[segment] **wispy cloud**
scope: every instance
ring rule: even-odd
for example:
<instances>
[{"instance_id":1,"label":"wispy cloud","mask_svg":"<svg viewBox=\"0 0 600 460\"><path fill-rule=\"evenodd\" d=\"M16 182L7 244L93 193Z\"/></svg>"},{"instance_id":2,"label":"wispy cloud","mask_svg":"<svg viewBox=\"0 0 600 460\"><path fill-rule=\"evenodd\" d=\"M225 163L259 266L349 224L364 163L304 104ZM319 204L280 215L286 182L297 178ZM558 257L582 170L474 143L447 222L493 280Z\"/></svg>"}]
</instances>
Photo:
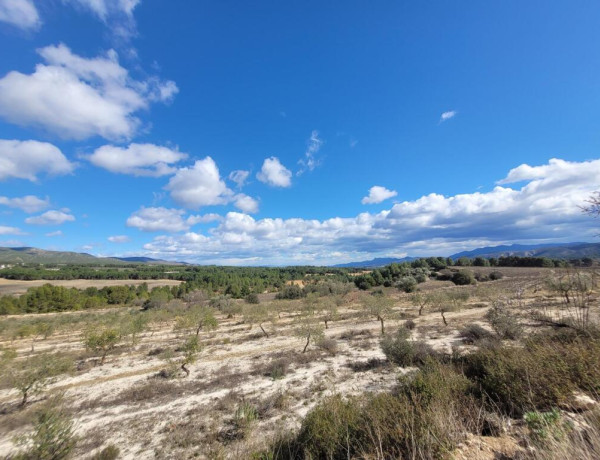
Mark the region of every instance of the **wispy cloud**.
<instances>
[{"instance_id":1,"label":"wispy cloud","mask_svg":"<svg viewBox=\"0 0 600 460\"><path fill-rule=\"evenodd\" d=\"M458 113L456 110L450 110L452 111L448 111L444 112L441 114L439 122L441 123L451 119L455 117Z\"/></svg>"},{"instance_id":2,"label":"wispy cloud","mask_svg":"<svg viewBox=\"0 0 600 460\"><path fill-rule=\"evenodd\" d=\"M298 176L302 174L306 171L312 171L318 166L320 161L316 158L316 154L318 153L320 149L324 142L319 138L319 133L317 130L313 130L307 142L307 149L305 153L303 158L298 161L298 163L301 167L296 174Z\"/></svg>"}]
</instances>

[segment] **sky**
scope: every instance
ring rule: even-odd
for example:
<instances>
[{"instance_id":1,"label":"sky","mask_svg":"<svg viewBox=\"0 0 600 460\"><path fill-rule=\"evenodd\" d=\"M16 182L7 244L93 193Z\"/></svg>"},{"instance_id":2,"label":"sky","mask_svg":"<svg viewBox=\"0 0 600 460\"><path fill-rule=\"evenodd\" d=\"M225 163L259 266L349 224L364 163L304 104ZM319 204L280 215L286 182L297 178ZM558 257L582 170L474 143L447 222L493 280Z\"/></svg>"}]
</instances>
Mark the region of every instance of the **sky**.
<instances>
[{"instance_id":1,"label":"sky","mask_svg":"<svg viewBox=\"0 0 600 460\"><path fill-rule=\"evenodd\" d=\"M582 213L581 206L600 183L600 2L534 1L329 2L134 0L0 0L0 246L24 246L92 253L101 256L143 256L202 264L247 265L335 264L381 257L448 255L465 249L514 243L597 241L598 221Z\"/></svg>"}]
</instances>

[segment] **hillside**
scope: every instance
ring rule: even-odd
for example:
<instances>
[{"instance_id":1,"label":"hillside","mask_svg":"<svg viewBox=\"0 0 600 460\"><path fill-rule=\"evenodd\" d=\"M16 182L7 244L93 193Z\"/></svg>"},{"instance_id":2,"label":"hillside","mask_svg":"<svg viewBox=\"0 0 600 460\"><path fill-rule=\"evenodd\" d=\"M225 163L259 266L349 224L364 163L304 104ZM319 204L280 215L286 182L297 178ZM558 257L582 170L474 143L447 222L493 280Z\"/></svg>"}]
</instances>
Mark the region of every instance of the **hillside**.
<instances>
[{"instance_id":1,"label":"hillside","mask_svg":"<svg viewBox=\"0 0 600 460\"><path fill-rule=\"evenodd\" d=\"M170 262L144 257L116 258L105 258L97 257L87 253L82 253L63 251L52 251L29 247L15 247L11 248L5 247L0 247L0 263L16 264L20 263L35 264L65 264L94 265L106 265L119 264L124 265L132 263L157 264L178 264L175 262Z\"/></svg>"}]
</instances>

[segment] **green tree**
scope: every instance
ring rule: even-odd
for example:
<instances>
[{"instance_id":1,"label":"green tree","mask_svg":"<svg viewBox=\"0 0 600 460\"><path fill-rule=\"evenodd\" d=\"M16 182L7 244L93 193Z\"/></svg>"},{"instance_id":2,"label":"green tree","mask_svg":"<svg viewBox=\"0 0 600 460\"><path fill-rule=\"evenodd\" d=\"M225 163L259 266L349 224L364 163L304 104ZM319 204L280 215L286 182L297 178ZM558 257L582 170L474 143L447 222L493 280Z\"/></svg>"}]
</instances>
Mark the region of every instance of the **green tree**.
<instances>
[{"instance_id":1,"label":"green tree","mask_svg":"<svg viewBox=\"0 0 600 460\"><path fill-rule=\"evenodd\" d=\"M106 328L100 331L90 330L86 332L83 338L83 343L86 349L96 354L101 356L100 365L103 365L106 357L109 352L116 348L121 339L121 335L116 328Z\"/></svg>"},{"instance_id":2,"label":"green tree","mask_svg":"<svg viewBox=\"0 0 600 460\"><path fill-rule=\"evenodd\" d=\"M393 311L393 300L387 297L380 295L370 295L364 297L363 304L368 315L373 317L381 323L381 334L383 335L385 331L384 321L392 315Z\"/></svg>"}]
</instances>

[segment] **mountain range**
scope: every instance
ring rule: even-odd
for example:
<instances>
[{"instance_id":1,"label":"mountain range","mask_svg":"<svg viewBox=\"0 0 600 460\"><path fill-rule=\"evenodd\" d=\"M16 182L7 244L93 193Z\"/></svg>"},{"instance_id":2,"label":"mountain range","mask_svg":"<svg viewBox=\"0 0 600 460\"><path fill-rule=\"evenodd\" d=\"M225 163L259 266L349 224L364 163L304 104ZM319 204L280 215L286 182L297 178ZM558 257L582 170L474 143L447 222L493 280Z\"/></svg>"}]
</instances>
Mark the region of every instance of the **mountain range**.
<instances>
[{"instance_id":1,"label":"mountain range","mask_svg":"<svg viewBox=\"0 0 600 460\"><path fill-rule=\"evenodd\" d=\"M92 265L124 265L133 263L178 265L178 262L170 262L162 260L145 257L122 257L124 258L113 257L109 258L99 257L86 253L71 252L65 251L52 251L29 247L0 247L0 263L5 264L31 263L36 264L69 264Z\"/></svg>"},{"instance_id":2,"label":"mountain range","mask_svg":"<svg viewBox=\"0 0 600 460\"><path fill-rule=\"evenodd\" d=\"M594 243L575 242L571 243L559 243L528 245L516 244L477 248L473 250L456 253L448 256L454 260L464 257L472 258L477 257L482 257L487 258L509 256L532 257L545 257L559 259L578 259L587 257L595 259L600 259L600 243ZM376 268L395 263L400 263L414 260L420 257L405 257L403 258L377 258L370 260L353 262L335 265L334 267L343 268Z\"/></svg>"}]
</instances>

